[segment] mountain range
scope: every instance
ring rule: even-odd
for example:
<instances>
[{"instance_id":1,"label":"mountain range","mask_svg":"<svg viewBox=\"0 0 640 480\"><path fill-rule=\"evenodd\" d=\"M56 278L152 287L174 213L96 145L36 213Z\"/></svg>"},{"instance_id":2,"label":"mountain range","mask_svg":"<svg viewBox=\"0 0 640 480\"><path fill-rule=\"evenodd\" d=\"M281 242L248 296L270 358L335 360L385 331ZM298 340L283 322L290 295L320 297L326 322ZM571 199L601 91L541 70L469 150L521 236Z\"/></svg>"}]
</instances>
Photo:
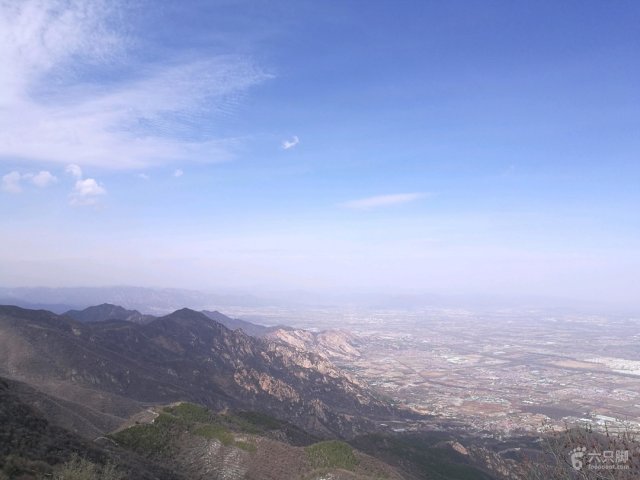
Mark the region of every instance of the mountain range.
<instances>
[{"instance_id":1,"label":"mountain range","mask_svg":"<svg viewBox=\"0 0 640 480\"><path fill-rule=\"evenodd\" d=\"M5 426L12 447L0 452L0 468L11 468L11 457L51 465L68 460L73 451L102 465L113 459L132 478L183 478L182 470L193 472L189 478L320 478L324 472L334 471L332 478L463 478L459 477L416 475L398 455L387 452L385 463L365 454L365 450L380 457L381 443L364 440L379 435L381 423L416 418L416 413L386 403L367 385L336 367L330 359L358 355L345 332L306 332L283 327L264 327L228 317L216 311L199 312L185 308L157 318L107 303L81 310L72 310L63 314L0 305L0 373L5 401L4 416L12 417L11 410L27 412L19 418L10 418ZM455 452L447 443L427 446L446 453L444 465L456 465L476 478L491 478L478 462ZM260 465L271 465L266 471L289 469L301 476L260 475ZM279 463L270 453L277 450L282 457ZM37 444L45 445L42 449L23 446ZM70 445L63 450L48 445Z\"/></svg>"},{"instance_id":2,"label":"mountain range","mask_svg":"<svg viewBox=\"0 0 640 480\"><path fill-rule=\"evenodd\" d=\"M148 313L165 314L186 305L199 310L210 310L214 307L246 307L250 308L267 307L293 308L310 307L345 307L401 310L431 308L467 308L477 310L491 310L509 308L542 309L552 311L592 311L637 313L637 308L626 309L616 305L603 305L599 303L555 298L524 296L520 297L493 295L449 295L428 293L352 292L324 293L301 291L251 293L225 290L218 292L171 288L154 288L130 286L107 286L103 287L0 287L0 304L8 304L37 309L46 309L59 314L71 309L81 309L106 302Z\"/></svg>"}]
</instances>

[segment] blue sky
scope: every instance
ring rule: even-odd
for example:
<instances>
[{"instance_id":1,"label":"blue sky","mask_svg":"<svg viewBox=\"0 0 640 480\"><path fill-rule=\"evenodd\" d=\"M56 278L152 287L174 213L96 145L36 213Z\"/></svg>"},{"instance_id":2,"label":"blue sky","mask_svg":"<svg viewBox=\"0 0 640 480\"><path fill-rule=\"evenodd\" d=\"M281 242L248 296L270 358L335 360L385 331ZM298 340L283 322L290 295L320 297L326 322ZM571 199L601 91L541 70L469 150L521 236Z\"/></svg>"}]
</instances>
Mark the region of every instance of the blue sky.
<instances>
[{"instance_id":1,"label":"blue sky","mask_svg":"<svg viewBox=\"0 0 640 480\"><path fill-rule=\"evenodd\" d=\"M0 53L5 62L0 78L0 283L6 285L99 285L124 284L255 291L304 289L560 296L636 305L640 294L640 88L640 5L636 2L475 2L243 1L89 2L28 0L23 2L0 1Z\"/></svg>"}]
</instances>

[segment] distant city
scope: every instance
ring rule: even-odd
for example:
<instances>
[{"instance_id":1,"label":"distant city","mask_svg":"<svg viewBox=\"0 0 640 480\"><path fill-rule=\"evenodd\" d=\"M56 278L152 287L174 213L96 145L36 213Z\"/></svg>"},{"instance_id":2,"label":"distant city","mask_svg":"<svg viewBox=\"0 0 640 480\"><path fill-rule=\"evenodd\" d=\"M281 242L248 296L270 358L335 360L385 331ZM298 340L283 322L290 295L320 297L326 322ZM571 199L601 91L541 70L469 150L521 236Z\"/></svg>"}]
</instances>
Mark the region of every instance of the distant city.
<instances>
[{"instance_id":1,"label":"distant city","mask_svg":"<svg viewBox=\"0 0 640 480\"><path fill-rule=\"evenodd\" d=\"M305 310L227 308L227 313L272 324L283 323L309 329L341 329L352 333L358 352L347 359L334 357L334 361L361 377L394 400L436 418L461 421L477 430L507 435L541 431L549 427L562 428L568 423L588 423L599 426L627 423L640 429L640 358L636 352L640 341L640 316L609 316L582 314L557 314L540 311L503 310L491 313L452 309L392 310L385 311L329 309Z\"/></svg>"}]
</instances>

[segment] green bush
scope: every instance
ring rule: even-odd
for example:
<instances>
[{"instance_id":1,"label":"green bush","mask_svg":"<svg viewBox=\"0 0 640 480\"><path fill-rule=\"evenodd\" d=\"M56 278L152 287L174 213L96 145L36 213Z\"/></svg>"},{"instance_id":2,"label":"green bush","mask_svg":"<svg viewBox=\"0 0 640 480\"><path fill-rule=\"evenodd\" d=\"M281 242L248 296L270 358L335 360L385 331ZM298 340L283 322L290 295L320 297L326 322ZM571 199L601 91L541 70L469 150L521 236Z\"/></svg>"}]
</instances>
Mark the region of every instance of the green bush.
<instances>
[{"instance_id":1,"label":"green bush","mask_svg":"<svg viewBox=\"0 0 640 480\"><path fill-rule=\"evenodd\" d=\"M69 461L58 468L53 478L56 480L122 480L124 477L122 473L118 471L117 467L113 463L109 462L105 465L100 467L89 461L74 454Z\"/></svg>"},{"instance_id":2,"label":"green bush","mask_svg":"<svg viewBox=\"0 0 640 480\"><path fill-rule=\"evenodd\" d=\"M73 455L71 459L66 464L62 465L54 477L55 480L96 480L98 477L98 473L96 465L91 462L76 455Z\"/></svg>"},{"instance_id":3,"label":"green bush","mask_svg":"<svg viewBox=\"0 0 640 480\"><path fill-rule=\"evenodd\" d=\"M235 446L251 453L255 452L257 450L257 446L254 442L240 441L235 441Z\"/></svg>"},{"instance_id":4,"label":"green bush","mask_svg":"<svg viewBox=\"0 0 640 480\"><path fill-rule=\"evenodd\" d=\"M233 432L241 431L245 433L258 433L279 427L282 423L268 416L252 412L242 413L238 415L222 414L214 414L205 407L189 403L183 403L165 408L151 424L142 424L133 426L110 435L112 439L122 446L147 455L164 455L169 454L179 436L187 432L193 435L199 436L208 440L217 440L226 446L234 446L249 452L255 452L258 446L252 441L235 441Z\"/></svg>"},{"instance_id":5,"label":"green bush","mask_svg":"<svg viewBox=\"0 0 640 480\"><path fill-rule=\"evenodd\" d=\"M165 452L169 447L171 440L170 429L164 425L150 424L145 425L136 425L124 430L112 434L111 437L119 444L123 446L139 452L156 454Z\"/></svg>"},{"instance_id":6,"label":"green bush","mask_svg":"<svg viewBox=\"0 0 640 480\"><path fill-rule=\"evenodd\" d=\"M283 422L264 414L257 412L251 412L240 412L235 415L230 415L229 419L248 433L257 433L265 431L276 430L283 426Z\"/></svg>"},{"instance_id":7,"label":"green bush","mask_svg":"<svg viewBox=\"0 0 640 480\"><path fill-rule=\"evenodd\" d=\"M107 464L102 467L101 476L101 480L123 480L124 476L122 472L120 472L116 464L109 461Z\"/></svg>"},{"instance_id":8,"label":"green bush","mask_svg":"<svg viewBox=\"0 0 640 480\"><path fill-rule=\"evenodd\" d=\"M192 434L200 436L207 439L215 439L219 440L222 444L227 446L233 444L234 440L233 435L226 429L220 425L207 424L209 425L201 425L196 427L192 430Z\"/></svg>"},{"instance_id":9,"label":"green bush","mask_svg":"<svg viewBox=\"0 0 640 480\"><path fill-rule=\"evenodd\" d=\"M42 461L25 458L14 454L10 454L3 458L0 457L0 480L19 478L32 478L34 475L38 477L50 474L52 470L50 465Z\"/></svg>"},{"instance_id":10,"label":"green bush","mask_svg":"<svg viewBox=\"0 0 640 480\"><path fill-rule=\"evenodd\" d=\"M324 441L312 445L305 448L308 460L314 468L340 468L348 470L353 470L358 464L358 460L354 454L353 450L349 445L344 442L338 441Z\"/></svg>"},{"instance_id":11,"label":"green bush","mask_svg":"<svg viewBox=\"0 0 640 480\"><path fill-rule=\"evenodd\" d=\"M212 419L212 413L206 408L199 405L188 403L182 403L172 407L166 407L163 411L190 423L209 423Z\"/></svg>"}]
</instances>

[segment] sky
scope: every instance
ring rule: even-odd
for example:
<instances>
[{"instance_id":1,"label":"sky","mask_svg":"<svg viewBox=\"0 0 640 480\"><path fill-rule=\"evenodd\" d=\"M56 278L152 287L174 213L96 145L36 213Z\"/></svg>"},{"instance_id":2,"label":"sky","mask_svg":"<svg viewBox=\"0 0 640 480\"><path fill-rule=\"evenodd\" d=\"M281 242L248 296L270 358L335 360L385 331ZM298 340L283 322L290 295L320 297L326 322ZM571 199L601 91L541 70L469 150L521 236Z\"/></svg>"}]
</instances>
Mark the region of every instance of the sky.
<instances>
[{"instance_id":1,"label":"sky","mask_svg":"<svg viewBox=\"0 0 640 480\"><path fill-rule=\"evenodd\" d=\"M289 0L132 1L0 0L0 245L0 286L75 286L132 285L247 291L340 291L493 295L540 295L640 306L640 5L632 1L328 1Z\"/></svg>"}]
</instances>

